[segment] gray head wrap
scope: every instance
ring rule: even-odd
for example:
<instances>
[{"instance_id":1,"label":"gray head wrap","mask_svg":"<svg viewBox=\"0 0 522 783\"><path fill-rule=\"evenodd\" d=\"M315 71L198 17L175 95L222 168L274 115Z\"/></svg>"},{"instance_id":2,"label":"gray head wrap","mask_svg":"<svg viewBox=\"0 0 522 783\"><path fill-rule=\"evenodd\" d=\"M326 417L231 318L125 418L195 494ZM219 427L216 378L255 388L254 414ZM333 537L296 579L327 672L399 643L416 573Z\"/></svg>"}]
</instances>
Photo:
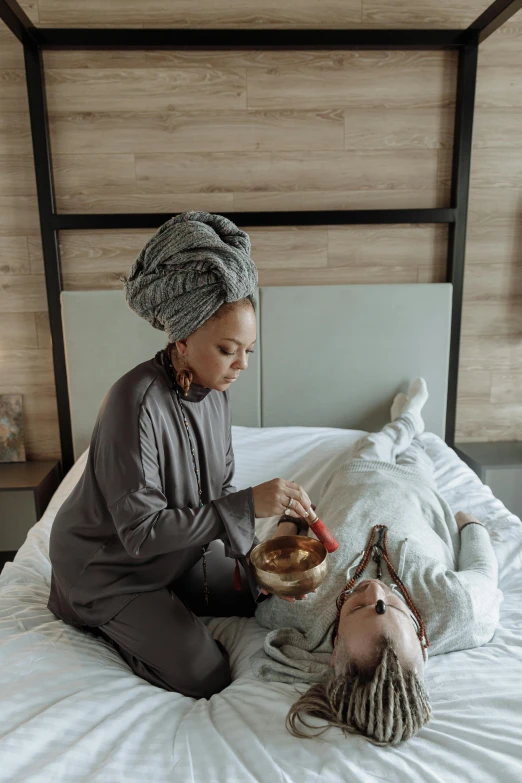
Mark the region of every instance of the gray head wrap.
<instances>
[{"instance_id":1,"label":"gray head wrap","mask_svg":"<svg viewBox=\"0 0 522 783\"><path fill-rule=\"evenodd\" d=\"M164 223L142 249L127 278L123 277L125 297L129 307L146 320L155 328L166 331L171 342L187 337L199 328L225 303L253 297L257 283L257 269L250 257L251 246L249 236L225 217L205 212L191 211L176 216Z\"/></svg>"}]
</instances>

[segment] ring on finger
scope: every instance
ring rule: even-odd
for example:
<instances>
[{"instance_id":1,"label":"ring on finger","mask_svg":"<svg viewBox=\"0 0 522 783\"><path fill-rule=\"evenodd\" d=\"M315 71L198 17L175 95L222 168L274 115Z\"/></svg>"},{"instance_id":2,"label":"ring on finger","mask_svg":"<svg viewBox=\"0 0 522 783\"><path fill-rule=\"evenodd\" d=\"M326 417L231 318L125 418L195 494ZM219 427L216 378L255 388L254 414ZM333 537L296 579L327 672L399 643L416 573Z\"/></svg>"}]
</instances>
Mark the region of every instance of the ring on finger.
<instances>
[{"instance_id":1,"label":"ring on finger","mask_svg":"<svg viewBox=\"0 0 522 783\"><path fill-rule=\"evenodd\" d=\"M287 506L285 507L287 511L290 510L293 506L293 502L294 502L293 498L290 498Z\"/></svg>"}]
</instances>

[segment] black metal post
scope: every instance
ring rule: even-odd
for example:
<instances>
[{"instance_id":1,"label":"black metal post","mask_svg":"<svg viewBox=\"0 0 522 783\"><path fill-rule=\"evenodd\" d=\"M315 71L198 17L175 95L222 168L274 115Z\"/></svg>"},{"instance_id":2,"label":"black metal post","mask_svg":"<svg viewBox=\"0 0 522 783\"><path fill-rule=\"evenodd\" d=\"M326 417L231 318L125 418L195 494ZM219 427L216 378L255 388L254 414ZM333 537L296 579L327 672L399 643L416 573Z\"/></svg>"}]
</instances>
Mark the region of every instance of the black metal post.
<instances>
[{"instance_id":1,"label":"black metal post","mask_svg":"<svg viewBox=\"0 0 522 783\"><path fill-rule=\"evenodd\" d=\"M64 342L61 314L60 292L62 288L58 239L57 231L53 226L53 217L55 209L50 144L42 57L39 47L25 44L24 49L25 65L38 202L45 271L47 296L52 342L52 347L62 459L62 471L64 476L74 463L69 394L68 390Z\"/></svg>"},{"instance_id":2,"label":"black metal post","mask_svg":"<svg viewBox=\"0 0 522 783\"><path fill-rule=\"evenodd\" d=\"M37 33L36 29L31 21L20 6L15 0L0 0L0 18L23 45L36 45L37 41L36 39Z\"/></svg>"},{"instance_id":3,"label":"black metal post","mask_svg":"<svg viewBox=\"0 0 522 783\"><path fill-rule=\"evenodd\" d=\"M469 30L437 30L423 29L419 30L377 29L344 30L330 29L317 30L297 29L290 30L248 29L118 29L75 28L69 29L39 27L38 32L38 42L44 48L67 49L118 49L237 50L347 50L351 49L404 50L436 50L456 48L474 40L474 33Z\"/></svg>"},{"instance_id":4,"label":"black metal post","mask_svg":"<svg viewBox=\"0 0 522 783\"><path fill-rule=\"evenodd\" d=\"M383 224L436 223L454 223L457 214L453 208L427 209L321 210L266 212L222 212L222 214L240 226L248 227L261 226L357 225L364 224L374 225ZM110 214L75 214L53 215L52 224L55 230L124 229L150 228L155 229L172 217L173 213L114 213Z\"/></svg>"},{"instance_id":5,"label":"black metal post","mask_svg":"<svg viewBox=\"0 0 522 783\"><path fill-rule=\"evenodd\" d=\"M468 31L476 33L478 37L478 43L481 43L522 8L522 0L496 0L469 26Z\"/></svg>"},{"instance_id":6,"label":"black metal post","mask_svg":"<svg viewBox=\"0 0 522 783\"><path fill-rule=\"evenodd\" d=\"M463 296L466 238L473 127L478 51L478 46L466 46L459 52L452 171L451 205L456 211L456 222L449 225L448 246L447 281L453 284L451 335L446 424L446 441L450 446L454 446L455 434L459 362Z\"/></svg>"}]
</instances>

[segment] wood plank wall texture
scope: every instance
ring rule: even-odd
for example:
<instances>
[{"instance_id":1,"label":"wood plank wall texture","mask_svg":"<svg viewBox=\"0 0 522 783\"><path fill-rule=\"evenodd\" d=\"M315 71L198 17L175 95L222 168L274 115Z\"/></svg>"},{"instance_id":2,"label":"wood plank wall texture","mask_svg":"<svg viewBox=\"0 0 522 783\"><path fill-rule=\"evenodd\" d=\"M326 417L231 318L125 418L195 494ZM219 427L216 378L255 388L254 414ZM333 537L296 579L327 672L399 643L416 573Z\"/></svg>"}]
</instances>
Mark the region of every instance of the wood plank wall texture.
<instances>
[{"instance_id":1,"label":"wood plank wall texture","mask_svg":"<svg viewBox=\"0 0 522 783\"><path fill-rule=\"evenodd\" d=\"M47 52L45 59L57 204L62 212L303 209L375 207L432 207L448 205L456 64L453 53L415 52L295 53ZM485 43L480 49L456 440L522 439L522 227L522 18L520 14ZM29 458L60 456L57 417L22 49L4 27L0 31L0 393L23 393ZM255 3L255 14L244 0L192 2L185 0L90 0L27 0L22 5L35 23L54 26L96 26L465 27L487 6L487 0L398 0L326 0L318 6L315 0ZM446 228L427 226L360 227L252 229L253 254L263 285L438 281L444 279ZM127 270L152 231L61 232L64 285L69 290L118 287L117 275Z\"/></svg>"}]
</instances>

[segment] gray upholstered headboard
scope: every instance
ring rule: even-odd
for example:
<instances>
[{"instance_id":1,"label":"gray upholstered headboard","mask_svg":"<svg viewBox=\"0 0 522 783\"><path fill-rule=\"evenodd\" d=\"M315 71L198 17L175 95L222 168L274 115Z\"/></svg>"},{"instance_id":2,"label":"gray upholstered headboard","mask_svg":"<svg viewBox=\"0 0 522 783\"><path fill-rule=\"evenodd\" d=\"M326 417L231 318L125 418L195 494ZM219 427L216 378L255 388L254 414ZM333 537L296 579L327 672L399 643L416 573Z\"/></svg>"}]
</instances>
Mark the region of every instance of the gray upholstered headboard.
<instances>
[{"instance_id":1,"label":"gray upholstered headboard","mask_svg":"<svg viewBox=\"0 0 522 783\"><path fill-rule=\"evenodd\" d=\"M260 289L258 309L259 330L258 345L247 370L231 389L234 424L249 426L328 426L370 430L379 429L386 420L394 393L406 389L410 379L418 375L426 378L431 396L424 410L427 429L444 437L448 375L451 311L451 284L414 284L410 285L373 285L270 287ZM62 292L62 308L75 456L76 460L88 445L101 400L113 382L134 366L150 358L167 343L165 334L151 327L128 308L120 291Z\"/></svg>"}]
</instances>

